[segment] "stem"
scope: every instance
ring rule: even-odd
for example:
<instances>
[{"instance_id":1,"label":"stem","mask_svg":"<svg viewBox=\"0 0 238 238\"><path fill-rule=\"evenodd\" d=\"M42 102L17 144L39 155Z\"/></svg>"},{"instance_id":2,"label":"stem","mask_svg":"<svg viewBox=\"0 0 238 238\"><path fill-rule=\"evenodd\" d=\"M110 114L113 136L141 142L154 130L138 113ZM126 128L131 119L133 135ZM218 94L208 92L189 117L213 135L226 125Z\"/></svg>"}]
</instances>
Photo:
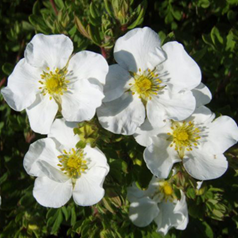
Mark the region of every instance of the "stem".
<instances>
[{"instance_id":1,"label":"stem","mask_svg":"<svg viewBox=\"0 0 238 238\"><path fill-rule=\"evenodd\" d=\"M57 17L58 14L58 11L55 4L54 0L50 0L50 2L54 11Z\"/></svg>"},{"instance_id":2,"label":"stem","mask_svg":"<svg viewBox=\"0 0 238 238\"><path fill-rule=\"evenodd\" d=\"M5 84L6 80L6 77L4 77L0 82L0 87L1 87Z\"/></svg>"},{"instance_id":3,"label":"stem","mask_svg":"<svg viewBox=\"0 0 238 238\"><path fill-rule=\"evenodd\" d=\"M106 60L108 57L108 55L106 49L103 47L101 47L101 53Z\"/></svg>"}]
</instances>

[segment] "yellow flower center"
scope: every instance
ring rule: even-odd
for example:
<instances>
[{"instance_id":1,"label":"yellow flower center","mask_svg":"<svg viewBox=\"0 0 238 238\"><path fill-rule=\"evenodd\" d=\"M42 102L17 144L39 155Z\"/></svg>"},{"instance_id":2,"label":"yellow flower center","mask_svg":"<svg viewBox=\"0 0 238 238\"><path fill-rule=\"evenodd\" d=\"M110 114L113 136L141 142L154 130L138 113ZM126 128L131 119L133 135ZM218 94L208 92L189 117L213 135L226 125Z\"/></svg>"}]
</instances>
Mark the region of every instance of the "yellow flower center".
<instances>
[{"instance_id":1,"label":"yellow flower center","mask_svg":"<svg viewBox=\"0 0 238 238\"><path fill-rule=\"evenodd\" d=\"M41 85L42 86L38 88L42 90L41 93L44 95L48 94L50 95L50 99L52 99L52 97L58 97L59 95L63 95L64 92L67 91L67 85L69 82L69 80L66 80L66 76L68 72L66 68L64 68L60 70L57 67L54 72L47 68L41 75L41 79L39 82Z\"/></svg>"},{"instance_id":2,"label":"yellow flower center","mask_svg":"<svg viewBox=\"0 0 238 238\"><path fill-rule=\"evenodd\" d=\"M160 182L159 183L159 194L160 200L164 200L166 203L168 199L172 203L176 197L173 190L172 185L167 181L162 181Z\"/></svg>"},{"instance_id":3,"label":"yellow flower center","mask_svg":"<svg viewBox=\"0 0 238 238\"><path fill-rule=\"evenodd\" d=\"M143 72L142 73L140 68L138 73L136 73L130 72L134 79L134 82L129 84L130 86L130 91L131 89L133 96L136 92L138 95L140 97L145 104L148 100L151 100L153 95L157 95L159 91L163 89L166 86L161 86L162 81L158 78L158 74L155 74L155 69L151 71L152 70L148 69Z\"/></svg>"},{"instance_id":4,"label":"yellow flower center","mask_svg":"<svg viewBox=\"0 0 238 238\"><path fill-rule=\"evenodd\" d=\"M172 121L172 127L171 125L172 133L168 133L166 134L170 135L169 140L173 141L172 142L169 147L174 147L177 152L178 150L178 153L181 159L183 158L185 154L185 150L190 151L192 151L192 147L196 147L198 144L200 138L200 132L199 128L195 127L194 123L190 121L189 122L185 121L181 122L176 122Z\"/></svg>"},{"instance_id":5,"label":"yellow flower center","mask_svg":"<svg viewBox=\"0 0 238 238\"><path fill-rule=\"evenodd\" d=\"M173 193L173 192L172 188L170 184L166 184L165 186L164 184L163 191L164 189L164 194L168 196L172 195Z\"/></svg>"},{"instance_id":6,"label":"yellow flower center","mask_svg":"<svg viewBox=\"0 0 238 238\"><path fill-rule=\"evenodd\" d=\"M76 178L80 177L82 173L86 171L88 168L87 163L88 165L88 161L89 160L85 159L85 155L82 149L78 149L76 150L72 148L69 152L68 152L64 150L62 155L58 156L60 162L58 165L60 168L64 173L65 174L72 178Z\"/></svg>"}]
</instances>

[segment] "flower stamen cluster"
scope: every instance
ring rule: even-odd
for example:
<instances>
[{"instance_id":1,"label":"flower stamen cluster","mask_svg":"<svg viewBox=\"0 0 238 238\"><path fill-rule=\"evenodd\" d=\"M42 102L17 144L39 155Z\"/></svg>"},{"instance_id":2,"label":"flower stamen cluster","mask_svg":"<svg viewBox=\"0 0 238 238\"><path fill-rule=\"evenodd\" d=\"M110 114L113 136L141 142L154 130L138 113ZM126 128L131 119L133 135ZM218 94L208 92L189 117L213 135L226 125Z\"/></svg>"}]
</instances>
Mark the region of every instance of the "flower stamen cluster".
<instances>
[{"instance_id":1,"label":"flower stamen cluster","mask_svg":"<svg viewBox=\"0 0 238 238\"><path fill-rule=\"evenodd\" d=\"M63 95L63 93L67 91L67 85L70 81L65 79L68 72L66 67L60 70L61 69L56 68L54 72L49 69L51 68L47 67L46 71L42 71L44 72L41 75L41 79L43 80L38 81L42 86L38 88L42 90L41 92L44 96L47 94L51 95L50 96L50 100L54 97L58 95Z\"/></svg>"},{"instance_id":2,"label":"flower stamen cluster","mask_svg":"<svg viewBox=\"0 0 238 238\"><path fill-rule=\"evenodd\" d=\"M172 128L172 133L168 133L166 134L170 135L169 140L173 140L169 147L174 147L176 151L178 151L180 158L184 157L185 148L188 151L192 151L192 147L197 146L200 138L200 129L196 127L192 121L188 121L178 122L172 121L171 130Z\"/></svg>"},{"instance_id":3,"label":"flower stamen cluster","mask_svg":"<svg viewBox=\"0 0 238 238\"><path fill-rule=\"evenodd\" d=\"M75 179L80 177L82 173L84 173L88 168L88 162L86 158L85 160L85 155L83 150L81 149L77 149L76 151L73 147L68 153L66 150L63 150L64 154L58 156L60 162L58 165L63 172L70 177Z\"/></svg>"},{"instance_id":4,"label":"flower stamen cluster","mask_svg":"<svg viewBox=\"0 0 238 238\"><path fill-rule=\"evenodd\" d=\"M141 70L139 67L139 73L131 72L129 73L133 76L134 80L132 83L129 83L130 87L131 85L130 90L131 90L133 95L136 93L139 95L139 99L140 98L146 102L146 101L151 100L153 95L157 95L159 93L157 92L161 90L166 86L161 86L162 81L158 78L159 75L155 73L155 67L153 70L147 69L142 73L141 74Z\"/></svg>"},{"instance_id":5,"label":"flower stamen cluster","mask_svg":"<svg viewBox=\"0 0 238 238\"><path fill-rule=\"evenodd\" d=\"M177 200L177 198L175 194L171 183L167 181L161 181L160 180L158 189L153 196L154 200L158 200L160 202L168 202L166 201L173 202L175 200Z\"/></svg>"}]
</instances>

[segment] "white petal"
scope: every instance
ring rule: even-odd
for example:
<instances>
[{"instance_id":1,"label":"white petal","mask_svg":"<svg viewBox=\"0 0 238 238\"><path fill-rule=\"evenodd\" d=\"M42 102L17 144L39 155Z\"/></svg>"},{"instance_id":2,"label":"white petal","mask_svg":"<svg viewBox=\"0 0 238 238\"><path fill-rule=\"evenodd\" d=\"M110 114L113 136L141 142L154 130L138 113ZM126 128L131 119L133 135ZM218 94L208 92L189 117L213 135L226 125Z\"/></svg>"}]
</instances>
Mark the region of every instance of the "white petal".
<instances>
[{"instance_id":1,"label":"white petal","mask_svg":"<svg viewBox=\"0 0 238 238\"><path fill-rule=\"evenodd\" d=\"M105 192L103 188L103 184L105 177L108 173L109 172L109 168L105 155L97 148L91 148L90 146L86 146L84 150L85 154L86 154L85 157L89 159L90 163L89 163L88 168L81 176L81 177L77 179L74 189L73 193L73 197L76 204L83 206L90 206L95 204L99 202L103 197Z\"/></svg>"},{"instance_id":2,"label":"white petal","mask_svg":"<svg viewBox=\"0 0 238 238\"><path fill-rule=\"evenodd\" d=\"M146 163L147 166L152 173L154 175L159 178L167 178L171 170L174 163L182 161L181 160L178 156L178 155L174 148L169 147L170 142L162 138L156 137L158 138L153 138L153 142L150 146L145 149L144 154L144 159Z\"/></svg>"},{"instance_id":3,"label":"white petal","mask_svg":"<svg viewBox=\"0 0 238 238\"><path fill-rule=\"evenodd\" d=\"M231 118L227 116L221 116L216 119L210 124L206 146L206 150L207 149L215 154L223 153L229 148L238 142L238 128L236 122Z\"/></svg>"},{"instance_id":4,"label":"white petal","mask_svg":"<svg viewBox=\"0 0 238 238\"><path fill-rule=\"evenodd\" d=\"M58 110L58 106L54 99L50 100L48 96L37 95L37 97L34 103L29 107L26 110L32 130L38 133L43 134L48 134L50 130L50 128L55 118L55 116Z\"/></svg>"},{"instance_id":5,"label":"white petal","mask_svg":"<svg viewBox=\"0 0 238 238\"><path fill-rule=\"evenodd\" d=\"M73 88L74 89L69 92L67 92L62 95L62 114L64 118L68 121L75 121L79 122L83 121L87 121L91 120L94 116L97 108L101 105L104 94L97 88L87 80L83 79L74 83Z\"/></svg>"},{"instance_id":6,"label":"white petal","mask_svg":"<svg viewBox=\"0 0 238 238\"><path fill-rule=\"evenodd\" d=\"M192 92L196 100L196 107L200 107L200 106L208 104L211 100L212 99L212 95L209 89L202 83L200 83L197 87L192 90Z\"/></svg>"},{"instance_id":7,"label":"white petal","mask_svg":"<svg viewBox=\"0 0 238 238\"><path fill-rule=\"evenodd\" d=\"M191 92L192 91L187 91L181 92L174 94L170 94L168 90L164 90L163 93L158 96L152 98L152 100L148 101L147 106L147 115L150 122L154 127L163 126L164 124L163 120L165 119L182 120L186 119L188 117L194 112L196 104L195 99Z\"/></svg>"},{"instance_id":8,"label":"white petal","mask_svg":"<svg viewBox=\"0 0 238 238\"><path fill-rule=\"evenodd\" d=\"M197 124L200 124L204 126L209 126L212 121L214 120L215 116L215 114L211 112L212 111L208 108L204 106L199 106L201 107L197 108L196 109L192 115L187 120L187 121L192 120Z\"/></svg>"},{"instance_id":9,"label":"white petal","mask_svg":"<svg viewBox=\"0 0 238 238\"><path fill-rule=\"evenodd\" d=\"M8 79L8 83L7 87L3 88L1 92L4 98L8 104L11 108L17 111L20 111L31 105L35 100L37 91L39 90L40 85L37 80L40 80L40 76L41 72L39 69L33 67L27 63L25 59L21 59L17 64L12 73L9 77Z\"/></svg>"},{"instance_id":10,"label":"white petal","mask_svg":"<svg viewBox=\"0 0 238 238\"><path fill-rule=\"evenodd\" d=\"M102 186L106 175L108 172L107 168L101 167L93 167L80 177L76 182L73 193L73 198L76 204L80 205L81 206L90 206L95 204L99 202L103 197L105 193L105 192Z\"/></svg>"},{"instance_id":11,"label":"white petal","mask_svg":"<svg viewBox=\"0 0 238 238\"><path fill-rule=\"evenodd\" d=\"M35 181L33 192L33 195L39 204L46 207L58 208L65 205L69 200L71 198L72 192L72 185L71 180L69 180L63 183L57 182L50 179L46 177L38 177Z\"/></svg>"},{"instance_id":12,"label":"white petal","mask_svg":"<svg viewBox=\"0 0 238 238\"><path fill-rule=\"evenodd\" d=\"M42 67L44 68L49 67L50 69L57 68L61 69L61 68L65 67L69 58L73 51L73 44L69 37L68 37L64 35L48 35L38 34L33 37L33 38L28 44L24 53L24 55L28 63L35 67Z\"/></svg>"},{"instance_id":13,"label":"white petal","mask_svg":"<svg viewBox=\"0 0 238 238\"><path fill-rule=\"evenodd\" d=\"M63 119L56 119L53 123L49 132L48 137L54 138L61 144L67 147L68 148L75 148L75 146L78 142L79 140L79 136L74 134L73 128L77 127L77 123L71 122L67 122Z\"/></svg>"},{"instance_id":14,"label":"white petal","mask_svg":"<svg viewBox=\"0 0 238 238\"><path fill-rule=\"evenodd\" d=\"M222 154L212 154L208 151L203 148L199 148L201 149L192 149L194 150L188 153L187 153L183 159L183 164L186 170L190 175L196 179L201 180L209 180L217 178L223 175L226 171L228 167L228 163L224 155Z\"/></svg>"},{"instance_id":15,"label":"white petal","mask_svg":"<svg viewBox=\"0 0 238 238\"><path fill-rule=\"evenodd\" d=\"M174 90L178 92L178 91L186 89L192 89L199 85L201 81L201 72L199 67L195 61L190 57L184 49L183 45L182 45L177 42L169 42L162 46L164 51L165 51L167 55L167 59L163 64L163 70L168 73L169 80L167 84L168 85Z\"/></svg>"},{"instance_id":16,"label":"white petal","mask_svg":"<svg viewBox=\"0 0 238 238\"><path fill-rule=\"evenodd\" d=\"M147 189L146 190L142 190L137 187L135 183L132 184L132 186L127 188L127 199L131 202L137 201L139 199L145 197L149 197L153 196L153 194L157 191L159 184L160 179L159 179L154 176L153 176L151 180Z\"/></svg>"},{"instance_id":17,"label":"white petal","mask_svg":"<svg viewBox=\"0 0 238 238\"><path fill-rule=\"evenodd\" d=\"M33 176L39 176L43 174L43 173L37 162L40 160L46 161L47 162L54 167L56 167L59 162L58 158L56 157L61 153L57 150L55 142L50 138L45 138L37 141L30 145L30 147L24 158L23 165L27 173Z\"/></svg>"},{"instance_id":18,"label":"white petal","mask_svg":"<svg viewBox=\"0 0 238 238\"><path fill-rule=\"evenodd\" d=\"M158 227L157 232L163 233L161 234L166 235L170 228L175 227L176 229L183 230L186 228L188 221L188 214L187 207L184 194L183 196L182 194L181 199L182 200L175 202L177 203L172 203L168 201L166 202L162 202L159 206L160 211L159 215L155 218L155 221Z\"/></svg>"},{"instance_id":19,"label":"white petal","mask_svg":"<svg viewBox=\"0 0 238 238\"><path fill-rule=\"evenodd\" d=\"M42 160L38 160L37 163L43 173L43 176L45 176L54 181L57 182L63 183L70 179L69 178L69 177L62 172L59 168L60 167L53 166L49 163L46 161Z\"/></svg>"},{"instance_id":20,"label":"white petal","mask_svg":"<svg viewBox=\"0 0 238 238\"><path fill-rule=\"evenodd\" d=\"M99 81L100 83L105 84L105 79L108 72L108 66L107 62L102 55L89 51L82 51L77 53L70 59L68 67L68 72L72 71L75 76L76 77L80 80L85 79L95 79Z\"/></svg>"},{"instance_id":21,"label":"white petal","mask_svg":"<svg viewBox=\"0 0 238 238\"><path fill-rule=\"evenodd\" d=\"M92 148L92 147L87 145L84 149L84 153L86 153L86 157L90 159L91 163L89 164L89 168L91 168L97 166L105 168L107 171L107 172L109 171L109 167L107 163L107 160L105 156L101 150L96 147Z\"/></svg>"},{"instance_id":22,"label":"white petal","mask_svg":"<svg viewBox=\"0 0 238 238\"><path fill-rule=\"evenodd\" d=\"M147 118L149 122L152 127L153 128L162 127L164 126L166 122L165 120L168 118L166 112L165 107L160 103L159 99L158 99L154 97L153 100L149 100L147 103L146 108L147 114Z\"/></svg>"},{"instance_id":23,"label":"white petal","mask_svg":"<svg viewBox=\"0 0 238 238\"><path fill-rule=\"evenodd\" d=\"M128 71L127 71L120 66L116 64L115 65L111 65L109 68L109 71L106 78L106 83L104 88L105 98L102 100L105 102L111 101L116 99L122 96L122 95L125 91L125 86L128 81L131 77Z\"/></svg>"},{"instance_id":24,"label":"white petal","mask_svg":"<svg viewBox=\"0 0 238 238\"><path fill-rule=\"evenodd\" d=\"M143 198L141 198L136 201L135 201L130 204L129 213L129 217L130 219L133 223L134 224L139 227L144 227L148 225L157 217L159 213L159 209L156 202L147 197Z\"/></svg>"},{"instance_id":25,"label":"white petal","mask_svg":"<svg viewBox=\"0 0 238 238\"><path fill-rule=\"evenodd\" d=\"M127 199L131 202L137 201L137 200L146 196L146 190L142 190L137 187L135 183L133 183L132 186L127 188Z\"/></svg>"},{"instance_id":26,"label":"white petal","mask_svg":"<svg viewBox=\"0 0 238 238\"><path fill-rule=\"evenodd\" d=\"M45 147L45 139L41 139L31 144L29 149L25 156L23 161L23 165L27 173L32 176L39 176L43 174L39 167L37 163L34 162L38 161L38 160L42 153Z\"/></svg>"},{"instance_id":27,"label":"white petal","mask_svg":"<svg viewBox=\"0 0 238 238\"><path fill-rule=\"evenodd\" d=\"M98 118L101 125L106 129L116 134L131 135L135 132L136 128L141 125L144 121L145 117L145 109L143 104L139 98L135 96L134 97L129 93L124 93L123 96L113 101L107 103L103 103L103 104L97 111Z\"/></svg>"},{"instance_id":28,"label":"white petal","mask_svg":"<svg viewBox=\"0 0 238 238\"><path fill-rule=\"evenodd\" d=\"M114 57L118 64L124 68L129 71L136 72L141 68L142 72L143 71L149 68L152 69L163 61L165 60L165 53L161 50L160 45L161 43L157 33L147 27L142 28L137 28L130 31L123 36L119 38L116 42L114 49Z\"/></svg>"},{"instance_id":29,"label":"white petal","mask_svg":"<svg viewBox=\"0 0 238 238\"><path fill-rule=\"evenodd\" d=\"M188 210L186 200L186 198L183 192L180 189L181 194L181 198L177 203L174 209L174 213L177 214L181 214L181 219L179 220L177 220L177 224L174 225L176 229L183 230L185 230L187 226L189 218L188 215Z\"/></svg>"},{"instance_id":30,"label":"white petal","mask_svg":"<svg viewBox=\"0 0 238 238\"><path fill-rule=\"evenodd\" d=\"M169 127L170 126L166 125L162 127L155 127L157 128L152 127L152 126L148 119L146 119L144 123L139 127L137 129L134 135L136 141L141 145L147 147L152 144L152 137L161 133L166 133L169 131Z\"/></svg>"}]
</instances>

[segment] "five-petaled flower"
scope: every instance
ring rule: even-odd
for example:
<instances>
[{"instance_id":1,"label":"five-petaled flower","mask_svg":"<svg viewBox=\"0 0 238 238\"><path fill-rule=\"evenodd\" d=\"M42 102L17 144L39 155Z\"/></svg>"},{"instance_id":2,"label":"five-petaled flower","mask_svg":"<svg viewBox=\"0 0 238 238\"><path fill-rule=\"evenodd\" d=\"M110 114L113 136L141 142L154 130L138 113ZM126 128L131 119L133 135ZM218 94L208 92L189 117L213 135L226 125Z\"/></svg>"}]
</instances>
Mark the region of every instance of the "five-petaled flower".
<instances>
[{"instance_id":1,"label":"five-petaled flower","mask_svg":"<svg viewBox=\"0 0 238 238\"><path fill-rule=\"evenodd\" d=\"M142 190L138 189L134 183L132 187L128 188L128 192L127 196L129 201L131 202L129 212L129 218L135 225L140 227L144 227L148 225L154 220L157 225L157 231L165 235L166 235L170 228L175 227L176 229L183 230L186 228L188 221L188 213L185 195L182 191L180 191L181 197L180 199L177 198L174 192L173 186L170 182L161 180L155 177L153 177L149 185L147 190Z\"/></svg>"},{"instance_id":2,"label":"five-petaled flower","mask_svg":"<svg viewBox=\"0 0 238 238\"><path fill-rule=\"evenodd\" d=\"M97 148L92 148L87 145L84 149L76 148L76 145L79 140L78 136L74 135L73 128L77 126L77 124L72 122L66 122L62 119L56 119L47 138L38 140L30 146L29 150L25 156L24 161L24 167L28 174L37 177L34 184L33 195L42 206L58 208L64 205L72 196L76 204L83 206L89 206L95 204L101 200L104 195L104 190L102 186L106 175L109 171L109 167L105 155Z\"/></svg>"},{"instance_id":3,"label":"five-petaled flower","mask_svg":"<svg viewBox=\"0 0 238 238\"><path fill-rule=\"evenodd\" d=\"M169 42L162 46L159 37L154 31L147 27L134 29L118 39L115 45L114 52L114 57L118 64L110 65L109 72L106 78L106 84L104 90L105 96L102 106L98 108L97 112L101 125L108 130L118 134L130 135L134 133L137 127L144 123L146 116L153 126L164 126L164 119L183 120L192 114L195 109L196 104L195 99L191 90L198 86L201 81L201 75L200 68L192 58L187 54L182 45L177 42Z\"/></svg>"},{"instance_id":4,"label":"five-petaled flower","mask_svg":"<svg viewBox=\"0 0 238 238\"><path fill-rule=\"evenodd\" d=\"M73 43L66 35L50 35L36 34L27 46L24 54L25 58L21 59L8 79L8 86L1 91L6 101L12 109L19 111L26 109L32 130L39 133L44 134L48 133L57 113L60 112L67 121L78 121L90 120L95 114L96 108L99 107L104 96L103 91L103 86L105 82L105 78L108 71L108 65L105 59L101 55L88 51L81 51L72 56L73 48Z\"/></svg>"},{"instance_id":5,"label":"five-petaled flower","mask_svg":"<svg viewBox=\"0 0 238 238\"><path fill-rule=\"evenodd\" d=\"M183 121L178 122L171 120L167 120L165 127L154 129L150 128L148 132L149 127L141 129L135 136L137 142L146 147L144 154L144 158L147 166L154 175L160 178L167 178L174 163L182 161L185 169L191 176L199 180L208 180L218 178L227 170L228 164L226 158L223 154L226 150L238 141L238 128L234 120L227 116L220 116L214 120L215 116L209 109L203 106L197 108L192 116Z\"/></svg>"}]
</instances>

